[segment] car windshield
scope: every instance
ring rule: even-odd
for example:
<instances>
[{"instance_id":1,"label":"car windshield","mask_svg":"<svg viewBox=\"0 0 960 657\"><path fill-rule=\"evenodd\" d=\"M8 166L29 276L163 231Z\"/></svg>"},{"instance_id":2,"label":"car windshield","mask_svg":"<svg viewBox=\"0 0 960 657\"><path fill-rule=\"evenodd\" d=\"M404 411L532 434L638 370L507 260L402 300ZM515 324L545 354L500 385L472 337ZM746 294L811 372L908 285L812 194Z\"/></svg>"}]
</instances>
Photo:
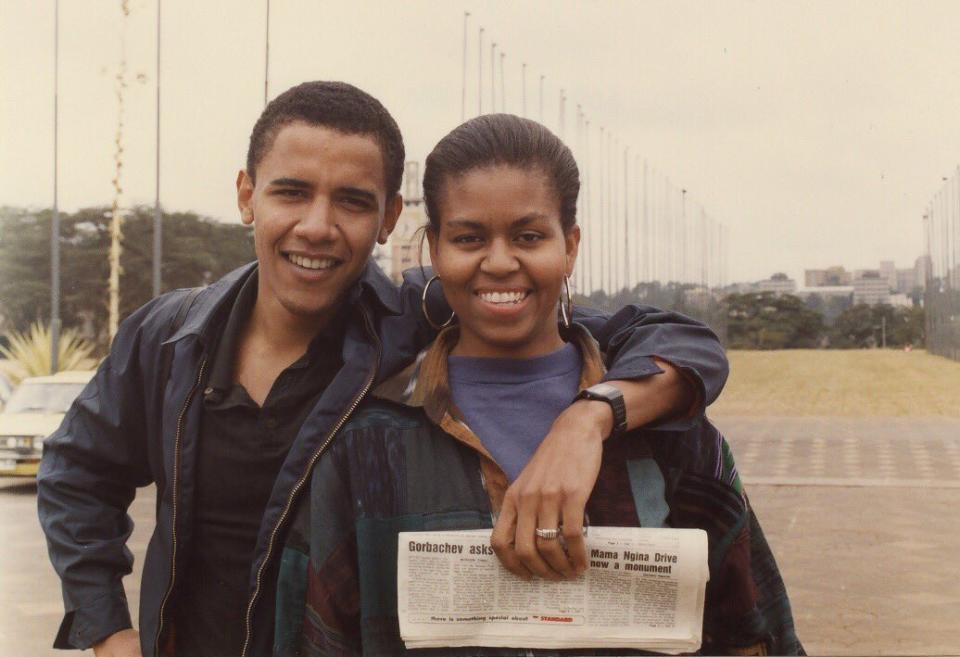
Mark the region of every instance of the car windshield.
<instances>
[{"instance_id":1,"label":"car windshield","mask_svg":"<svg viewBox=\"0 0 960 657\"><path fill-rule=\"evenodd\" d=\"M7 414L18 413L65 413L86 384L80 382L60 383L23 382L12 394L3 412Z\"/></svg>"}]
</instances>

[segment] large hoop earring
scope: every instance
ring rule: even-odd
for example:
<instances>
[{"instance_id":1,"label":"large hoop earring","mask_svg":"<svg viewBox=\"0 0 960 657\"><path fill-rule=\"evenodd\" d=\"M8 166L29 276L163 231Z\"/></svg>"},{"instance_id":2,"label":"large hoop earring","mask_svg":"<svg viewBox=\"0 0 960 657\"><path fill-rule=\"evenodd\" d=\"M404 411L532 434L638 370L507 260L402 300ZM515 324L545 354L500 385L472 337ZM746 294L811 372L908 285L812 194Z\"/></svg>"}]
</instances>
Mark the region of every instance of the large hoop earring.
<instances>
[{"instance_id":1,"label":"large hoop earring","mask_svg":"<svg viewBox=\"0 0 960 657\"><path fill-rule=\"evenodd\" d=\"M572 301L572 296L569 281L569 276L565 276L563 281L564 287L562 296L559 303L559 317L560 323L564 329L569 329L571 325L572 312L573 308Z\"/></svg>"},{"instance_id":2,"label":"large hoop earring","mask_svg":"<svg viewBox=\"0 0 960 657\"><path fill-rule=\"evenodd\" d=\"M455 313L452 311L450 316L444 323L440 324L435 323L430 317L427 306L427 296L430 285L435 281L439 281L439 276L435 275L428 280L423 290L421 302L421 308L425 319L431 327L438 331L450 325L455 317Z\"/></svg>"}]
</instances>

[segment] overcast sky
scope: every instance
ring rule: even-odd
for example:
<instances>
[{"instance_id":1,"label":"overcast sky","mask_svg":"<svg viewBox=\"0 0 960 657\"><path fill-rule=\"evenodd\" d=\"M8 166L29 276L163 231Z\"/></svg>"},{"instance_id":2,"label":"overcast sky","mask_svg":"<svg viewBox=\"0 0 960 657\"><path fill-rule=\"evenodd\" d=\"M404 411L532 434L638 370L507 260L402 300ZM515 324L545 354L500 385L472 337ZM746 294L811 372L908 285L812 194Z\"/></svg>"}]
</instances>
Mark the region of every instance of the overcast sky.
<instances>
[{"instance_id":1,"label":"overcast sky","mask_svg":"<svg viewBox=\"0 0 960 657\"><path fill-rule=\"evenodd\" d=\"M576 104L670 179L730 230L730 280L754 280L782 270L802 281L802 269L840 264L850 268L875 267L882 258L910 267L922 248L921 216L929 200L960 162L960 2L457 2L341 2L310 0L271 0L270 95L308 79L345 79L381 98L403 128L410 159L422 160L433 144L461 120L463 10L470 11L468 116L476 112L476 30L481 24L506 54L507 110L520 113L520 61L528 63L528 113L536 119L537 79L546 74L546 123L556 130L559 87L567 89L568 142ZM265 1L163 0L161 200L168 210L192 210L226 220L236 220L234 179L243 162L249 130L263 106ZM68 210L112 201L113 144L118 108L113 86L122 51L120 0L60 0L60 206ZM0 0L0 204L49 206L52 199L53 0ZM128 87L124 112L124 204L154 202L156 0L131 0L126 32Z\"/></svg>"}]
</instances>

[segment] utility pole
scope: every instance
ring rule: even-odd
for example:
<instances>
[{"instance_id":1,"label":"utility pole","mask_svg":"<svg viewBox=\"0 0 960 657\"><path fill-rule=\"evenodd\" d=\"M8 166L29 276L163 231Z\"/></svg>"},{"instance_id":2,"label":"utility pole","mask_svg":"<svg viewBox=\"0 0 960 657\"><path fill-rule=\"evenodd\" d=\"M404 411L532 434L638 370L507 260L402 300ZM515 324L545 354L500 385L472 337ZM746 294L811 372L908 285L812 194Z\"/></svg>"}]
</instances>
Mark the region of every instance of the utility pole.
<instances>
[{"instance_id":1,"label":"utility pole","mask_svg":"<svg viewBox=\"0 0 960 657\"><path fill-rule=\"evenodd\" d=\"M53 122L53 210L51 228L51 375L59 370L59 348L61 323L60 310L60 253L59 242L60 224L58 204L58 119L59 41L59 0L55 0L54 13L54 95Z\"/></svg>"}]
</instances>

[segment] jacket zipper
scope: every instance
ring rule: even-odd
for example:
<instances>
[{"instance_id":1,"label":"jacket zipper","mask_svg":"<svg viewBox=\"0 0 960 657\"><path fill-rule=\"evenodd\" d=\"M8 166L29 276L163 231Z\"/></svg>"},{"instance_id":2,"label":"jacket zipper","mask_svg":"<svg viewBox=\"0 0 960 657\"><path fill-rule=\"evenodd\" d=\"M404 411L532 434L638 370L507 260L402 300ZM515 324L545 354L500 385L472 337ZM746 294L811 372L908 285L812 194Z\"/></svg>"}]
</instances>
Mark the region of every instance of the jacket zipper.
<instances>
[{"instance_id":1,"label":"jacket zipper","mask_svg":"<svg viewBox=\"0 0 960 657\"><path fill-rule=\"evenodd\" d=\"M167 590L162 600L159 612L159 619L154 650L154 655L159 657L160 649L160 641L163 631L165 609L175 584L175 576L177 545L177 504L179 497L179 480L181 439L183 431L184 418L195 394L202 382L207 359L204 357L201 362L197 377L186 399L178 417L174 448L174 462L172 486L172 537L170 578Z\"/></svg>"},{"instance_id":2,"label":"jacket zipper","mask_svg":"<svg viewBox=\"0 0 960 657\"><path fill-rule=\"evenodd\" d=\"M370 337L372 337L377 347L377 353L372 370L360 393L355 397L346 411L340 417L311 458L305 472L292 489L283 512L271 532L265 556L257 572L255 588L249 600L245 618L245 630L244 641L240 657L246 657L249 648L251 636L252 615L253 609L260 592L263 574L270 559L277 535L291 509L294 500L300 490L306 482L316 462L342 427L365 397L372 385L377 373L382 350L382 345L371 324L367 313L361 308L365 326Z\"/></svg>"}]
</instances>

